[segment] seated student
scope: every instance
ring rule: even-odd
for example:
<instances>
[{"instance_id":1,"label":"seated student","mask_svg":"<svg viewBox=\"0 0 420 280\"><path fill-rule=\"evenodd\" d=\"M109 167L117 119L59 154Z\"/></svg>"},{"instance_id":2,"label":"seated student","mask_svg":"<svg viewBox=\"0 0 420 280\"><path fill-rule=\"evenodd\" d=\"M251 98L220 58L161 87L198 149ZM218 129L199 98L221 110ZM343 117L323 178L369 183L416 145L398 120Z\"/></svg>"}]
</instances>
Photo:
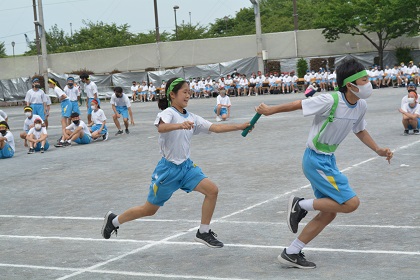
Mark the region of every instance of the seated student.
<instances>
[{"instance_id":1,"label":"seated student","mask_svg":"<svg viewBox=\"0 0 420 280\"><path fill-rule=\"evenodd\" d=\"M409 135L409 131L412 130L415 135L419 135L420 123L420 106L418 103L418 97L416 92L411 90L408 94L407 102L404 106L403 108L399 108L399 112L403 114L403 116L402 123L404 127L404 131L403 135L405 136Z\"/></svg>"},{"instance_id":2,"label":"seated student","mask_svg":"<svg viewBox=\"0 0 420 280\"><path fill-rule=\"evenodd\" d=\"M150 82L149 84L148 91L148 101L155 101L156 99L156 88L153 83L154 82Z\"/></svg>"},{"instance_id":3,"label":"seated student","mask_svg":"<svg viewBox=\"0 0 420 280\"><path fill-rule=\"evenodd\" d=\"M270 93L270 81L269 74L265 74L265 76L262 81L262 85L261 90L263 95L266 92Z\"/></svg>"},{"instance_id":4,"label":"seated student","mask_svg":"<svg viewBox=\"0 0 420 280\"><path fill-rule=\"evenodd\" d=\"M15 151L15 147L14 138L12 133L9 129L9 127L6 121L1 121L0 124L0 159L10 158L13 157Z\"/></svg>"},{"instance_id":5,"label":"seated student","mask_svg":"<svg viewBox=\"0 0 420 280\"><path fill-rule=\"evenodd\" d=\"M251 78L249 80L249 89L248 96L251 96L253 94L258 95L256 88L257 84L257 78L255 74L256 73L252 73Z\"/></svg>"},{"instance_id":6,"label":"seated student","mask_svg":"<svg viewBox=\"0 0 420 280\"><path fill-rule=\"evenodd\" d=\"M71 118L72 123L68 126L66 127L65 134L63 137L64 141L64 143L59 142L54 146L56 147L60 147L71 146L72 141L73 141L79 144L89 144L92 140L91 134L89 129L85 123L81 120L78 113L72 113L70 118Z\"/></svg>"},{"instance_id":7,"label":"seated student","mask_svg":"<svg viewBox=\"0 0 420 280\"><path fill-rule=\"evenodd\" d=\"M227 95L229 96L232 92L233 94L233 90L235 86L233 80L230 75L227 75L227 76L224 82L225 86L226 94Z\"/></svg>"},{"instance_id":8,"label":"seated student","mask_svg":"<svg viewBox=\"0 0 420 280\"><path fill-rule=\"evenodd\" d=\"M225 121L230 117L230 112L231 102L229 96L226 95L226 91L225 90L221 90L219 95L217 97L217 103L214 109L214 111L216 114L216 121L219 122L222 120Z\"/></svg>"},{"instance_id":9,"label":"seated student","mask_svg":"<svg viewBox=\"0 0 420 280\"><path fill-rule=\"evenodd\" d=\"M306 89L311 83L311 77L312 79L311 75L310 70L307 70L305 75L304 76L304 85L305 91Z\"/></svg>"},{"instance_id":10,"label":"seated student","mask_svg":"<svg viewBox=\"0 0 420 280\"><path fill-rule=\"evenodd\" d=\"M311 97L318 91L318 87L316 83L313 83L309 85L305 91L305 95L307 98Z\"/></svg>"},{"instance_id":11,"label":"seated student","mask_svg":"<svg viewBox=\"0 0 420 280\"><path fill-rule=\"evenodd\" d=\"M106 117L104 112L100 107L100 106L96 100L93 100L91 104L92 114L92 121L90 125L91 127L90 131L91 133L92 138L95 142L98 138L102 137L105 142L108 138L108 132L106 124Z\"/></svg>"},{"instance_id":12,"label":"seated student","mask_svg":"<svg viewBox=\"0 0 420 280\"><path fill-rule=\"evenodd\" d=\"M48 137L47 133L47 129L44 127L42 127L42 120L41 118L37 118L34 122L34 127L31 128L28 133L26 138L29 143L29 149L28 154L32 154L36 151L41 151L39 152L44 153L44 151L48 150L49 146L49 144L47 138Z\"/></svg>"},{"instance_id":13,"label":"seated student","mask_svg":"<svg viewBox=\"0 0 420 280\"><path fill-rule=\"evenodd\" d=\"M282 84L282 91L284 94L287 93L291 93L292 91L292 77L286 72L283 77Z\"/></svg>"},{"instance_id":14,"label":"seated student","mask_svg":"<svg viewBox=\"0 0 420 280\"><path fill-rule=\"evenodd\" d=\"M34 114L33 115L33 111L32 107L28 106L25 106L24 108L24 112L26 117L23 128L24 131L20 133L21 140L22 139L24 139L24 146L26 147L28 146L26 138L27 134L32 127L34 127L34 120L38 118L41 118L42 120L41 116ZM44 124L44 122L41 123Z\"/></svg>"}]
</instances>

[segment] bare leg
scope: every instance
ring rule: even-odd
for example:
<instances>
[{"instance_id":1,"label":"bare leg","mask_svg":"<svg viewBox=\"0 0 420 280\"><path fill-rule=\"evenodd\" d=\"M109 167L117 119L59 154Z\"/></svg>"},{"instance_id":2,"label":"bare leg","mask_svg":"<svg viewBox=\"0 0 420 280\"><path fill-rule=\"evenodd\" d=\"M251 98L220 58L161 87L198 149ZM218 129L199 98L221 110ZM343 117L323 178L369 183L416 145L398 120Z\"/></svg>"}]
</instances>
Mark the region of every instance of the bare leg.
<instances>
[{"instance_id":1,"label":"bare leg","mask_svg":"<svg viewBox=\"0 0 420 280\"><path fill-rule=\"evenodd\" d=\"M120 224L126 223L126 222L141 218L147 216L151 216L155 214L158 210L161 207L147 202L146 203L140 206L136 206L129 209L124 212L120 215L118 216L118 220Z\"/></svg>"},{"instance_id":2,"label":"bare leg","mask_svg":"<svg viewBox=\"0 0 420 280\"><path fill-rule=\"evenodd\" d=\"M218 189L216 185L210 179L206 178L200 182L194 190L199 192L205 195L205 197L202 206L202 211L201 224L204 224L209 225L216 205L218 193Z\"/></svg>"}]
</instances>

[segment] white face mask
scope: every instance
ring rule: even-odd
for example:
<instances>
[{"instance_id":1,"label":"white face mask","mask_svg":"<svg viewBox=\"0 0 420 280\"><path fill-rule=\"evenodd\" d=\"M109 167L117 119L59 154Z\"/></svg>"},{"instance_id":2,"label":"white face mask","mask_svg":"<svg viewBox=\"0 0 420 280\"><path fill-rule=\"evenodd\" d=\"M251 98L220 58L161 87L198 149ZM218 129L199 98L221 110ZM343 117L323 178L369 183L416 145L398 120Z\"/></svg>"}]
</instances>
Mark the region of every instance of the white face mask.
<instances>
[{"instance_id":1,"label":"white face mask","mask_svg":"<svg viewBox=\"0 0 420 280\"><path fill-rule=\"evenodd\" d=\"M408 103L414 103L415 102L415 98L409 98L411 97L407 98Z\"/></svg>"},{"instance_id":2,"label":"white face mask","mask_svg":"<svg viewBox=\"0 0 420 280\"><path fill-rule=\"evenodd\" d=\"M350 91L354 94L361 99L366 99L370 97L373 91L373 88L371 83L369 82L362 86L358 86L354 84L351 83L351 84L359 89L359 91L357 92L353 91L350 87Z\"/></svg>"},{"instance_id":3,"label":"white face mask","mask_svg":"<svg viewBox=\"0 0 420 280\"><path fill-rule=\"evenodd\" d=\"M91 108L93 110L97 109L96 108L96 107L92 105Z\"/></svg>"},{"instance_id":4,"label":"white face mask","mask_svg":"<svg viewBox=\"0 0 420 280\"><path fill-rule=\"evenodd\" d=\"M25 116L29 117L33 114L31 112L25 112Z\"/></svg>"},{"instance_id":5,"label":"white face mask","mask_svg":"<svg viewBox=\"0 0 420 280\"><path fill-rule=\"evenodd\" d=\"M41 124L35 124L35 128L36 130L40 130L42 126Z\"/></svg>"}]
</instances>

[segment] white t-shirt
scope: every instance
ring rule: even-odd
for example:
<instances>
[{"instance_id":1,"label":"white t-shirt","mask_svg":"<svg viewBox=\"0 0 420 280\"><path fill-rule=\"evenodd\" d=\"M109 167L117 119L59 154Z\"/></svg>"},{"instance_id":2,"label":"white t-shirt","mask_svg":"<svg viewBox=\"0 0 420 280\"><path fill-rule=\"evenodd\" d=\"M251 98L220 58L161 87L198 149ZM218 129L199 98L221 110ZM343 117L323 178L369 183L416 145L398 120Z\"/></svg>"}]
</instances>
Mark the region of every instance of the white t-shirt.
<instances>
[{"instance_id":1,"label":"white t-shirt","mask_svg":"<svg viewBox=\"0 0 420 280\"><path fill-rule=\"evenodd\" d=\"M156 91L156 87L152 85L153 86L149 86L148 90L151 94L152 93Z\"/></svg>"},{"instance_id":2,"label":"white t-shirt","mask_svg":"<svg viewBox=\"0 0 420 280\"><path fill-rule=\"evenodd\" d=\"M54 89L53 89L55 94L58 98L60 102L67 99L69 98L67 97L63 99L61 99L64 94L65 96L65 92L58 87L56 87L58 86L54 87Z\"/></svg>"},{"instance_id":3,"label":"white t-shirt","mask_svg":"<svg viewBox=\"0 0 420 280\"><path fill-rule=\"evenodd\" d=\"M192 136L201 133L210 133L209 129L212 123L195 114L188 112L186 114L182 114L172 107L171 106L158 114L154 123L157 128L161 119L165 123L182 123L186 121L194 122L194 126L191 130L180 129L164 133L159 133L159 137L158 141L161 155L167 160L178 165L182 163L190 157L190 145Z\"/></svg>"},{"instance_id":4,"label":"white t-shirt","mask_svg":"<svg viewBox=\"0 0 420 280\"><path fill-rule=\"evenodd\" d=\"M136 91L137 93L138 87L137 85L134 86L133 84L131 87L131 91L135 93Z\"/></svg>"},{"instance_id":5,"label":"white t-shirt","mask_svg":"<svg viewBox=\"0 0 420 280\"><path fill-rule=\"evenodd\" d=\"M334 116L334 121L328 124L319 137L318 142L330 145L336 145L342 142L352 129L355 134L365 129L366 123L364 116L367 109L367 105L365 100L359 99L355 105L352 105L348 103L342 93L338 92L339 101ZM322 94L312 98L303 100L302 101L303 116L308 116L315 115L309 134L307 142L307 146L318 153L323 154L333 154L323 152L316 149L312 141L314 137L318 134L323 124L328 117L334 102L334 100L331 94Z\"/></svg>"},{"instance_id":6,"label":"white t-shirt","mask_svg":"<svg viewBox=\"0 0 420 280\"><path fill-rule=\"evenodd\" d=\"M94 124L102 124L107 119L105 115L103 110L101 109L99 109L95 112L93 109L92 112L91 117Z\"/></svg>"},{"instance_id":7,"label":"white t-shirt","mask_svg":"<svg viewBox=\"0 0 420 280\"><path fill-rule=\"evenodd\" d=\"M72 86L74 87L70 88L66 85L64 88L64 91L66 95L67 95L71 102L72 101L77 101L79 96L80 96L80 92L78 87Z\"/></svg>"},{"instance_id":8,"label":"white t-shirt","mask_svg":"<svg viewBox=\"0 0 420 280\"><path fill-rule=\"evenodd\" d=\"M25 131L29 131L30 127L30 126L34 124L35 119L39 118L42 119L39 115L34 114L33 113L31 118L29 118L27 117L24 122L23 130ZM44 121L42 121L42 124L44 124Z\"/></svg>"},{"instance_id":9,"label":"white t-shirt","mask_svg":"<svg viewBox=\"0 0 420 280\"><path fill-rule=\"evenodd\" d=\"M94 98L94 94L97 94L97 97L99 97L98 94L98 89L96 85L93 81L90 81L90 83L85 83L85 85L84 90L87 96L87 98Z\"/></svg>"},{"instance_id":10,"label":"white t-shirt","mask_svg":"<svg viewBox=\"0 0 420 280\"><path fill-rule=\"evenodd\" d=\"M91 134L88 127L87 126L81 119L80 122L78 126L77 126L72 122L68 127L67 125L66 129L72 131L73 133L76 128L81 126L83 130L84 133L90 136Z\"/></svg>"},{"instance_id":11,"label":"white t-shirt","mask_svg":"<svg viewBox=\"0 0 420 280\"><path fill-rule=\"evenodd\" d=\"M123 93L121 98L117 98L114 92L111 97L110 104L113 105L120 107L124 107L124 106L128 108L131 107L131 104L129 99L127 95Z\"/></svg>"},{"instance_id":12,"label":"white t-shirt","mask_svg":"<svg viewBox=\"0 0 420 280\"><path fill-rule=\"evenodd\" d=\"M403 110L406 112L411 114L415 114L420 115L420 106L417 102L415 105L415 107L411 107L407 101L402 107L402 111Z\"/></svg>"},{"instance_id":13,"label":"white t-shirt","mask_svg":"<svg viewBox=\"0 0 420 280\"><path fill-rule=\"evenodd\" d=\"M47 135L47 131L45 127L41 127L41 129L40 130L36 130L35 127L34 127L29 130L28 135L32 135L32 133L35 137L35 139L40 139L40 138L42 134Z\"/></svg>"},{"instance_id":14,"label":"white t-shirt","mask_svg":"<svg viewBox=\"0 0 420 280\"><path fill-rule=\"evenodd\" d=\"M6 138L7 140L6 141L10 146L13 150L14 152L15 150L15 146L14 137L11 131L7 131L5 136L4 137L1 133L0 136L1 136Z\"/></svg>"},{"instance_id":15,"label":"white t-shirt","mask_svg":"<svg viewBox=\"0 0 420 280\"><path fill-rule=\"evenodd\" d=\"M231 106L231 102L229 96L225 95L223 98L221 95L218 95L217 98L217 105L222 104L220 105L224 105L221 107L229 107Z\"/></svg>"},{"instance_id":16,"label":"white t-shirt","mask_svg":"<svg viewBox=\"0 0 420 280\"><path fill-rule=\"evenodd\" d=\"M25 97L25 102L27 102L30 104L41 104L45 102L46 103L47 101L45 92L41 89L39 89L36 91L33 90L33 89L29 89Z\"/></svg>"}]
</instances>

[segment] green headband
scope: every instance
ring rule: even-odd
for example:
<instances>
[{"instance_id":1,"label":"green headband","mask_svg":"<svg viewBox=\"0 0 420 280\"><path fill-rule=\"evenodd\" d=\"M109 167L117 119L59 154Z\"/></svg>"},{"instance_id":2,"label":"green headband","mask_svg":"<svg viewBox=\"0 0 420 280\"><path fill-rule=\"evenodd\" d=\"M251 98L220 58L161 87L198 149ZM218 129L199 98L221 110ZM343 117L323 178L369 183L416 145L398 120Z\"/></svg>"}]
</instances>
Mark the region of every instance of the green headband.
<instances>
[{"instance_id":1,"label":"green headband","mask_svg":"<svg viewBox=\"0 0 420 280\"><path fill-rule=\"evenodd\" d=\"M174 87L180 83L186 81L182 78L178 78L176 79L170 84L166 93L167 98L168 102L168 106L172 105L171 104L170 96L170 92L172 92Z\"/></svg>"},{"instance_id":2,"label":"green headband","mask_svg":"<svg viewBox=\"0 0 420 280\"><path fill-rule=\"evenodd\" d=\"M351 76L346 78L345 80L344 78L343 85L341 87L345 86L347 83L351 83L351 82L363 77L367 76L368 74L366 70L363 70Z\"/></svg>"}]
</instances>

